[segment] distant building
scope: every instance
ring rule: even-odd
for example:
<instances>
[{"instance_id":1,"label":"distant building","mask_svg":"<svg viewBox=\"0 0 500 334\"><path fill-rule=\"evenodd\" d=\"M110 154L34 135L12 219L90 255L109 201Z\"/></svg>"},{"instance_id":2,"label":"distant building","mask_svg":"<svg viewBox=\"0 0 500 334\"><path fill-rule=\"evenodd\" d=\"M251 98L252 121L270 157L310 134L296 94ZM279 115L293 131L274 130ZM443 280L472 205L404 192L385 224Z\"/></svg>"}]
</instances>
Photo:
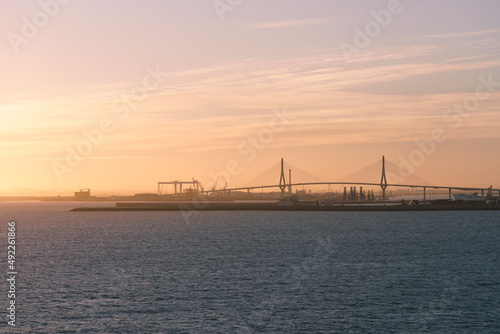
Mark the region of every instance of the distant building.
<instances>
[{"instance_id":1,"label":"distant building","mask_svg":"<svg viewBox=\"0 0 500 334\"><path fill-rule=\"evenodd\" d=\"M90 189L80 189L79 191L74 193L75 195L75 199L80 200L87 200L91 198L90 193Z\"/></svg>"}]
</instances>

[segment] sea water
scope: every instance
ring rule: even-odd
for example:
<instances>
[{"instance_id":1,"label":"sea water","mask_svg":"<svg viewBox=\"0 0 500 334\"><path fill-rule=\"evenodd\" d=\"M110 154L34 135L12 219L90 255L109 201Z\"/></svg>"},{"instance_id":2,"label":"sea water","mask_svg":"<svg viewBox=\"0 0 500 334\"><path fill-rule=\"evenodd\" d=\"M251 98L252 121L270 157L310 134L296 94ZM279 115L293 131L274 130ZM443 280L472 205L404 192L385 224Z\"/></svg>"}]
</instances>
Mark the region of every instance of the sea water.
<instances>
[{"instance_id":1,"label":"sea water","mask_svg":"<svg viewBox=\"0 0 500 334\"><path fill-rule=\"evenodd\" d=\"M7 324L8 286L5 278L0 286L2 322L0 332L25 333L500 333L500 211L422 212L270 212L266 211L174 212L68 212L82 203L35 202L31 203L0 203L0 244L3 250L2 275L7 279L7 222L16 221L16 328ZM111 206L113 202L91 204Z\"/></svg>"}]
</instances>

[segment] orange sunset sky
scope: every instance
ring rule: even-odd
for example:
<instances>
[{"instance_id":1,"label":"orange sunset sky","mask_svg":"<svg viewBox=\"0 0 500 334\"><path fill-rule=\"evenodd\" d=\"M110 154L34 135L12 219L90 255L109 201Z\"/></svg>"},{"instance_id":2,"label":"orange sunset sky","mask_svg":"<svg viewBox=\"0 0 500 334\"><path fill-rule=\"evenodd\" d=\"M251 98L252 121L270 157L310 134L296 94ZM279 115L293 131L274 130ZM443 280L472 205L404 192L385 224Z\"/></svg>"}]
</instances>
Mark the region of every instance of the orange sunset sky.
<instances>
[{"instance_id":1,"label":"orange sunset sky","mask_svg":"<svg viewBox=\"0 0 500 334\"><path fill-rule=\"evenodd\" d=\"M378 160L382 156L436 185L500 187L500 2L495 0L391 1L220 0L120 1L77 0L69 1L44 0L38 1L1 1L0 122L0 195L68 194L80 188L90 188L95 192L122 194L156 191L156 182L195 178L210 188L217 173L230 172L229 186L244 185L278 162L280 158L324 180L336 181Z\"/></svg>"}]
</instances>

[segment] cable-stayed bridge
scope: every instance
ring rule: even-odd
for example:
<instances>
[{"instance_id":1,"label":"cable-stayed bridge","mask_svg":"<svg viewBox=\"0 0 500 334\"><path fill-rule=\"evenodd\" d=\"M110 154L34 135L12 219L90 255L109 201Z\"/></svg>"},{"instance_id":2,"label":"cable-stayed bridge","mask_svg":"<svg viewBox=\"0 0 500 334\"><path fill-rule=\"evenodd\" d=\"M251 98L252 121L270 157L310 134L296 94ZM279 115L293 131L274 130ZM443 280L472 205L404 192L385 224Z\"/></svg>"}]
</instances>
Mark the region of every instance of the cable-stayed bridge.
<instances>
[{"instance_id":1,"label":"cable-stayed bridge","mask_svg":"<svg viewBox=\"0 0 500 334\"><path fill-rule=\"evenodd\" d=\"M481 192L481 196L484 197L486 192L490 197L494 191L500 196L500 189L492 188L491 186L486 188L482 187L470 187L452 186L432 185L421 179L414 176L410 179L411 174L404 171L406 178L393 172L387 173L385 157L382 157L380 169L380 182L364 182L343 180L339 181L298 182L292 182L292 169L288 170L288 179L287 181L283 160L281 158L281 172L279 178L279 183L273 184L217 189L206 190L204 189L200 192L208 194L222 192L226 192L229 194L233 191L247 191L249 194L251 190L262 189L280 189L283 198L287 194L292 194L292 189L296 187L305 186L309 186L326 185L330 186L334 185L369 186L380 187L382 194L382 198L386 200L386 188L391 187L410 188L423 190L424 200L426 199L426 191L429 189L448 190L449 194L449 199L451 199L453 190L458 191L468 191ZM412 179L413 181L418 180L418 184L410 182L398 183L391 183L394 181L399 181L404 180L409 181ZM366 167L373 168L373 165ZM392 182L388 182L388 177Z\"/></svg>"}]
</instances>

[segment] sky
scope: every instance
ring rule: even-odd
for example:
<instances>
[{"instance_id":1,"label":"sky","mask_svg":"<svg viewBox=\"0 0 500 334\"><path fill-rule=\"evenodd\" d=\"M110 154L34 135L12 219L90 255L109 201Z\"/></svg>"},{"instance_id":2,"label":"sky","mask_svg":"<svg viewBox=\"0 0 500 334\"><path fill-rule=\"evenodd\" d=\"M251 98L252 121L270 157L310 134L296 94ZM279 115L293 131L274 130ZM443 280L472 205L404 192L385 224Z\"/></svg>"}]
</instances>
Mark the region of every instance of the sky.
<instances>
[{"instance_id":1,"label":"sky","mask_svg":"<svg viewBox=\"0 0 500 334\"><path fill-rule=\"evenodd\" d=\"M177 0L161 1L75 0L1 1L0 86L0 195L66 195L81 188L91 188L94 194L129 194L137 192L156 192L157 181L198 179L205 187L246 185L284 158L286 162L323 180L337 181L379 160L382 156L400 167L401 183L412 173L438 186L500 187L500 131L500 1L426 0L355 1L349 0Z\"/></svg>"}]
</instances>

